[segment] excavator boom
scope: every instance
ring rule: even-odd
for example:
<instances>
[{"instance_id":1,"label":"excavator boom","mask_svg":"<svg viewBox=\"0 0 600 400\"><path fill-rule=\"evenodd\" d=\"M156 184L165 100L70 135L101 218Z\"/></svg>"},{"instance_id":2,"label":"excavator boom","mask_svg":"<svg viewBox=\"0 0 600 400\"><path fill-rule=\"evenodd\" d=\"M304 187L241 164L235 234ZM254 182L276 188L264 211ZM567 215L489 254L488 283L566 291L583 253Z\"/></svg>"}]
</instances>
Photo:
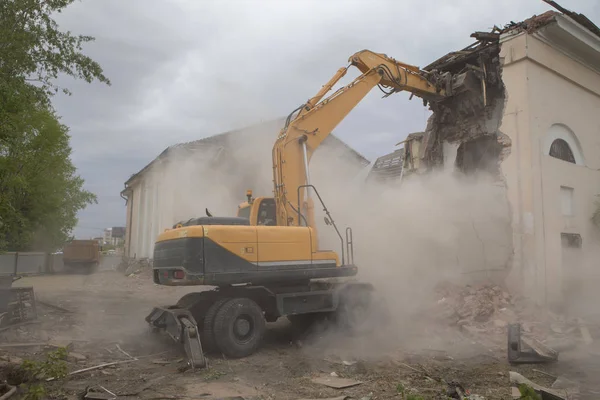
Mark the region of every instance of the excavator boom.
<instances>
[{"instance_id":1,"label":"excavator boom","mask_svg":"<svg viewBox=\"0 0 600 400\"><path fill-rule=\"evenodd\" d=\"M443 78L421 71L418 67L400 62L383 54L374 52L367 50L362 50L349 58L349 62L363 73L367 73L371 70L377 69L381 75L381 80L378 85L392 89L392 93L402 91L408 91L426 100L433 101L444 99L446 96L446 86Z\"/></svg>"},{"instance_id":2,"label":"excavator boom","mask_svg":"<svg viewBox=\"0 0 600 400\"><path fill-rule=\"evenodd\" d=\"M420 97L426 102L437 102L454 95L466 88L464 76L453 76L448 73L441 74L436 71L422 71L418 67L400 62L383 54L362 50L349 57L349 63L359 69L363 73L349 84L339 89L326 98L323 98L346 73L347 68L341 68L314 97L290 114L273 147L273 169L274 195L277 207L277 226L297 226L308 225L315 229L312 201L305 186L310 184L308 165L313 153L330 133L375 86L379 86L387 96L395 92L406 91Z\"/></svg>"}]
</instances>

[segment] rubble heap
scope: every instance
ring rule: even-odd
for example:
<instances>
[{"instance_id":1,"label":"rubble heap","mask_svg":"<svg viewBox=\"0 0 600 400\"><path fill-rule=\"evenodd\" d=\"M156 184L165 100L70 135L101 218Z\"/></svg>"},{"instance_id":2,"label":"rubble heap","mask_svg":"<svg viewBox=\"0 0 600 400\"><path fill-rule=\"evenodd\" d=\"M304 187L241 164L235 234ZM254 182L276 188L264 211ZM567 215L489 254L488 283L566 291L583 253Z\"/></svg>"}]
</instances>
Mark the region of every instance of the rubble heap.
<instances>
[{"instance_id":1,"label":"rubble heap","mask_svg":"<svg viewBox=\"0 0 600 400\"><path fill-rule=\"evenodd\" d=\"M467 286L463 287L453 284L445 283L440 285L435 289L439 299L434 306L433 316L437 321L453 327L457 327L462 331L473 336L487 335L491 340L505 341L506 328L508 324L520 323L524 334L543 341L553 340L573 339L577 341L589 341L589 331L586 324L582 319L558 314L537 305L524 297L511 295L508 290L497 285L484 284L479 286Z\"/></svg>"},{"instance_id":2,"label":"rubble heap","mask_svg":"<svg viewBox=\"0 0 600 400\"><path fill-rule=\"evenodd\" d=\"M127 276L134 275L138 275L142 274L144 275L151 276L152 272L152 260L147 258L139 258L141 259L123 257L120 264L117 267L117 271L122 272Z\"/></svg>"},{"instance_id":3,"label":"rubble heap","mask_svg":"<svg viewBox=\"0 0 600 400\"><path fill-rule=\"evenodd\" d=\"M468 327L482 327L494 321L503 321L495 324L500 328L505 327L507 323L515 322L516 314L512 311L511 307L513 300L509 293L498 286L484 285L477 287L466 286L465 287L449 284L438 285L437 291L439 299L437 303L438 312L436 314L447 322L450 326Z\"/></svg>"}]
</instances>

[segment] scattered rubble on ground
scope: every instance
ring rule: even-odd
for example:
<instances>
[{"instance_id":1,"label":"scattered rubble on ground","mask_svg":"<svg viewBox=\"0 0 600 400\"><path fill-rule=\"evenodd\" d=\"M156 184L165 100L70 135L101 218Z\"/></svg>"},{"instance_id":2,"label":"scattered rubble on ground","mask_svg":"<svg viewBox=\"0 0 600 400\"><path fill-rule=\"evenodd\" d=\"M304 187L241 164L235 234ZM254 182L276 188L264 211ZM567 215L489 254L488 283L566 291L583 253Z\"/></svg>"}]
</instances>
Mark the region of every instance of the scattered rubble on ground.
<instances>
[{"instance_id":1,"label":"scattered rubble on ground","mask_svg":"<svg viewBox=\"0 0 600 400\"><path fill-rule=\"evenodd\" d=\"M212 393L201 398L210 398L275 399L289 400L326 398L371 399L400 398L397 386L402 385L408 394L425 399L444 398L449 389L448 382L460 385L471 399L497 400L510 398L509 369L544 387L557 391L565 379L577 381L562 369L564 359L553 365L528 366L524 365L510 366L506 359L506 327L502 328L495 321L509 309L515 314L514 321L530 324L530 331L543 338L543 312L496 286L466 287L441 285L430 314L447 331L462 332L466 345L489 336L498 336L498 352L485 354L486 348L478 346L473 352L465 353L440 350L409 348L410 353L401 350L390 359L366 359L352 353L353 342L344 337L325 350L310 351L311 344L301 348L290 346L291 335L283 327L285 320L270 328L270 338L262 349L253 356L239 360L228 360L209 356L209 369L195 373L185 368L184 356L177 347L145 334L147 327L142 319L132 321L132 315L142 314L158 300L168 302L167 296L180 297L179 289L168 287L157 290L149 278L131 279L114 270L89 276L45 277L29 278L44 301L39 304L39 324L15 327L0 333L0 383L3 369L21 365L25 360L41 360L47 352L62 348L68 349L67 362L70 375L64 379L48 382L51 391L60 387L70 396L108 399L111 395L105 389L119 397L154 398L197 397L202 393ZM565 334L582 337L578 320L549 314L550 324ZM361 383L338 389L312 381L317 377ZM473 326L484 331L473 335L459 327L458 321L466 320L465 326ZM110 325L116 331L136 323L137 328L126 331L126 335L101 330ZM91 323L86 316L91 309L96 312ZM596 334L591 323L588 328L592 341ZM156 379L162 376L168 378L157 383Z\"/></svg>"},{"instance_id":2,"label":"scattered rubble on ground","mask_svg":"<svg viewBox=\"0 0 600 400\"><path fill-rule=\"evenodd\" d=\"M33 287L11 287L14 281L20 279L10 275L6 276L0 276L0 332L9 328L9 327L32 322L37 319L36 300Z\"/></svg>"},{"instance_id":3,"label":"scattered rubble on ground","mask_svg":"<svg viewBox=\"0 0 600 400\"><path fill-rule=\"evenodd\" d=\"M117 271L121 272L128 276L136 275L151 276L152 272L152 260L148 258L139 258L141 259L123 257L120 264L116 267Z\"/></svg>"},{"instance_id":4,"label":"scattered rubble on ground","mask_svg":"<svg viewBox=\"0 0 600 400\"><path fill-rule=\"evenodd\" d=\"M520 394L518 388L525 385L541 395L543 399L547 398L569 400L574 399L574 397L579 391L578 385L563 378L560 381L558 378L550 388L540 385L526 378L522 375L514 371L510 371L509 376L513 391L513 398L520 398Z\"/></svg>"},{"instance_id":5,"label":"scattered rubble on ground","mask_svg":"<svg viewBox=\"0 0 600 400\"><path fill-rule=\"evenodd\" d=\"M532 337L555 348L566 348L593 343L593 337L587 324L580 318L561 315L539 306L523 297L511 295L508 290L499 286L487 284L462 287L448 282L437 286L438 300L431 312L433 318L450 326L458 328L463 332L474 337L484 337L499 344L506 343L506 332L509 324L519 323L524 336Z\"/></svg>"}]
</instances>

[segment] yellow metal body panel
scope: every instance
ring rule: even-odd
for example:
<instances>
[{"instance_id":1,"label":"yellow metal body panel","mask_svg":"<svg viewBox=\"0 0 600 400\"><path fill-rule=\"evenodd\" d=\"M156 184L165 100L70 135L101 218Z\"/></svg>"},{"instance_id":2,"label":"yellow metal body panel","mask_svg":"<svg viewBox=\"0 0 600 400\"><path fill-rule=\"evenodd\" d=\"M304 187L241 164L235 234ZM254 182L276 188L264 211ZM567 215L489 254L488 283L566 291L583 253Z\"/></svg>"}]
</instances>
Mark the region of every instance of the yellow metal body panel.
<instances>
[{"instance_id":1,"label":"yellow metal body panel","mask_svg":"<svg viewBox=\"0 0 600 400\"><path fill-rule=\"evenodd\" d=\"M312 253L312 257L313 261L335 260L336 266L340 266L341 264L338 256L336 252L332 251L320 251Z\"/></svg>"},{"instance_id":2,"label":"yellow metal body panel","mask_svg":"<svg viewBox=\"0 0 600 400\"><path fill-rule=\"evenodd\" d=\"M313 261L335 260L336 266L340 266L339 257L335 251L317 251L313 229L308 227L250 226L206 225L204 226L194 226L177 228L168 230L159 235L156 242L160 242L188 237L206 237L230 252L252 263L268 263L273 265L279 262L283 263L297 261L308 264Z\"/></svg>"},{"instance_id":3,"label":"yellow metal body panel","mask_svg":"<svg viewBox=\"0 0 600 400\"><path fill-rule=\"evenodd\" d=\"M204 233L203 226L190 226L188 227L183 227L175 229L169 229L160 234L157 238L156 242L160 242L182 238L187 237L203 237Z\"/></svg>"},{"instance_id":4,"label":"yellow metal body panel","mask_svg":"<svg viewBox=\"0 0 600 400\"><path fill-rule=\"evenodd\" d=\"M257 227L252 226L207 225L203 227L204 229L204 236L231 252L248 261L254 263L258 261Z\"/></svg>"},{"instance_id":5,"label":"yellow metal body panel","mask_svg":"<svg viewBox=\"0 0 600 400\"><path fill-rule=\"evenodd\" d=\"M267 226L256 226L258 242L258 258L259 262L292 261L311 261L312 250L311 231L308 227L289 227Z\"/></svg>"}]
</instances>

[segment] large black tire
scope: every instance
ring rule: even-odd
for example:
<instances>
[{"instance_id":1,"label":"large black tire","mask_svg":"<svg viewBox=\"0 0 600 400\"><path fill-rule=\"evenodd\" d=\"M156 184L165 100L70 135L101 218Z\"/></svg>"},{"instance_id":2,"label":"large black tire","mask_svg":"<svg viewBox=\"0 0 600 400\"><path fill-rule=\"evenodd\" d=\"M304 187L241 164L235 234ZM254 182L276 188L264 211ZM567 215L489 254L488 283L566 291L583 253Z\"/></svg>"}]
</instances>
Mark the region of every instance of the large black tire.
<instances>
[{"instance_id":1,"label":"large black tire","mask_svg":"<svg viewBox=\"0 0 600 400\"><path fill-rule=\"evenodd\" d=\"M212 304L204 317L202 331L203 329L202 339L202 343L203 351L208 352L213 352L218 350L215 342L214 325L214 321L217 313L220 308L227 302L232 299L228 298L218 299L214 304Z\"/></svg>"},{"instance_id":2,"label":"large black tire","mask_svg":"<svg viewBox=\"0 0 600 400\"><path fill-rule=\"evenodd\" d=\"M217 312L214 321L214 334L215 343L219 350L226 356L230 358L240 358L248 356L255 352L261 344L264 335L266 330L266 322L261 307L255 302L247 298L235 298L226 302Z\"/></svg>"}]
</instances>

